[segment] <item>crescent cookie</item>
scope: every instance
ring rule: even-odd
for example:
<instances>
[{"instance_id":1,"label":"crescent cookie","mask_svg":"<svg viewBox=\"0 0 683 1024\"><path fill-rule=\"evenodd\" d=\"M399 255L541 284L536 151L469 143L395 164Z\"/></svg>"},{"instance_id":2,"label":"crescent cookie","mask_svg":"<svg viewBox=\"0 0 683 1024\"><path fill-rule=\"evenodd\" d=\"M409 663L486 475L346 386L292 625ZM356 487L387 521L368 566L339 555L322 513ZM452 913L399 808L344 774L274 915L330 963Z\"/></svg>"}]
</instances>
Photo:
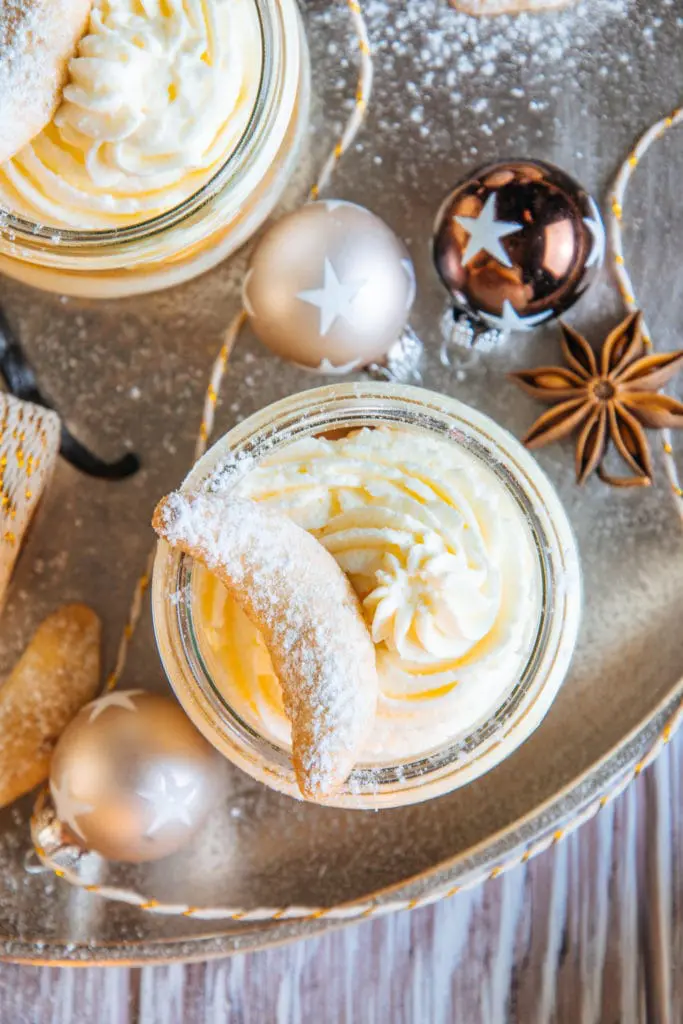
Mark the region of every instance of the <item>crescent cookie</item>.
<instances>
[{"instance_id":1,"label":"crescent cookie","mask_svg":"<svg viewBox=\"0 0 683 1024\"><path fill-rule=\"evenodd\" d=\"M61 100L62 90L68 76L68 63L87 27L92 0L0 0L0 163L11 158L49 123Z\"/></svg>"},{"instance_id":2,"label":"crescent cookie","mask_svg":"<svg viewBox=\"0 0 683 1024\"><path fill-rule=\"evenodd\" d=\"M159 537L200 562L218 577L263 635L283 691L284 706L292 727L292 758L300 790L310 800L341 787L357 761L375 718L379 687L374 646L352 585L331 554L311 535L285 516L247 499L234 498L223 493L204 490L194 494L175 493L162 500L154 514L153 525Z\"/></svg>"},{"instance_id":3,"label":"crescent cookie","mask_svg":"<svg viewBox=\"0 0 683 1024\"><path fill-rule=\"evenodd\" d=\"M0 685L0 807L7 805L48 777L50 761L57 739L82 706L96 696L100 677L101 622L96 614L85 605L64 605L42 622L5 682Z\"/></svg>"}]
</instances>

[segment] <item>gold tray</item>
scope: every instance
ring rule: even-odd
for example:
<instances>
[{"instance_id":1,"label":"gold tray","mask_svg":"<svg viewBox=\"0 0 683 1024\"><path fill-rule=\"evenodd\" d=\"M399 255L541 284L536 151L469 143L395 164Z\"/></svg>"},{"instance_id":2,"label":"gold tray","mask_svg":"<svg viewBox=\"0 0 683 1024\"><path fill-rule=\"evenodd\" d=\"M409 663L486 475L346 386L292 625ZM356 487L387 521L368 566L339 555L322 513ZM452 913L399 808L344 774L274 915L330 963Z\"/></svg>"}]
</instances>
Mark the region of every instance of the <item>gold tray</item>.
<instances>
[{"instance_id":1,"label":"gold tray","mask_svg":"<svg viewBox=\"0 0 683 1024\"><path fill-rule=\"evenodd\" d=\"M370 814L305 806L266 790L234 769L225 803L190 849L157 865L115 871L116 880L161 899L198 904L329 906L381 893L383 900L410 899L480 878L556 832L623 782L660 734L683 693L680 611L683 606L683 528L661 470L653 489L615 492L594 479L581 491L573 482L572 451L559 445L541 453L540 460L558 487L578 535L585 578L585 612L580 641L569 677L545 722L507 762L463 789L427 804ZM675 106L683 89L680 18L665 0L628 6L620 0L586 0L561 13L477 22L451 10L445 0L372 1L369 21L376 48L376 90L367 126L333 179L333 193L371 207L407 239L417 267L419 292L412 323L425 344L422 382L476 406L520 436L540 410L505 379L506 371L555 359L558 330L517 337L492 353L453 353L450 368L440 361L445 296L430 264L428 244L433 216L445 191L476 164L510 155L549 159L564 167L603 200L614 172L639 132ZM18 568L2 627L0 672L9 668L39 620L67 599L90 602L106 620L106 662L110 666L133 588L153 539L148 523L155 499L179 481L190 464L208 371L226 325L237 308L246 255L187 285L151 296L107 302L67 301L0 279L0 301L28 349L44 387L80 438L106 458L133 447L145 461L139 476L119 485L88 480L62 462ZM203 958L271 944L331 926L325 920L255 924L156 917L73 889L51 876L26 874L22 862L28 846L29 800L0 813L0 956L21 961L118 962ZM683 166L683 133L669 137L645 160L630 190L627 253L658 349L680 347L683 291L675 288L683 221L676 168ZM352 42L344 6L310 0L304 5L314 68L316 130L285 205L297 205L342 116L340 97L352 95L354 69L338 67ZM323 382L275 359L245 332L231 358L216 430L287 394ZM622 312L615 284L608 271L570 318L597 340ZM123 685L165 689L147 610L134 642ZM683 437L674 441L683 467Z\"/></svg>"}]
</instances>

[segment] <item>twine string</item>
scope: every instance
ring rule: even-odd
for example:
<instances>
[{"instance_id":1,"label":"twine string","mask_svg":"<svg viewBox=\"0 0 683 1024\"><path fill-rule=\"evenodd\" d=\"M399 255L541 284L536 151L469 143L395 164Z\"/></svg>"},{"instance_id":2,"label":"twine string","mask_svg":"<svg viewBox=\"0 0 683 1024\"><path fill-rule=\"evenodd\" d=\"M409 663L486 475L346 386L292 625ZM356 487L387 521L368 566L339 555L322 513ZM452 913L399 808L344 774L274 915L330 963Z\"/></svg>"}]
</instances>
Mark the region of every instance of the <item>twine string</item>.
<instances>
[{"instance_id":1,"label":"twine string","mask_svg":"<svg viewBox=\"0 0 683 1024\"><path fill-rule=\"evenodd\" d=\"M622 299L629 312L636 312L639 308L633 283L626 266L623 239L625 200L629 184L642 159L655 142L659 141L671 130L683 122L683 107L679 107L669 115L652 125L639 139L617 173L610 197L608 220L614 271ZM683 520L683 490L673 453L671 432L669 428L662 428L660 433L664 470L680 516ZM648 325L643 321L643 342L650 349L654 348Z\"/></svg>"}]
</instances>

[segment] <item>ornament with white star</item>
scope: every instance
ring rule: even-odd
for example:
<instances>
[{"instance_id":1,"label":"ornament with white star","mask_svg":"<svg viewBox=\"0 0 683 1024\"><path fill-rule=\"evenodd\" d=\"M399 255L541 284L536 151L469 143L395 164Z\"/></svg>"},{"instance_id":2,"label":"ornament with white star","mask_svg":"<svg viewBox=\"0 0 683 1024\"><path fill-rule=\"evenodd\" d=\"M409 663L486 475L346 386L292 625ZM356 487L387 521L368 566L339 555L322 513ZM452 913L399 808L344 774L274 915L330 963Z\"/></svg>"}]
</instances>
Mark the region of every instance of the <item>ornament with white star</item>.
<instances>
[{"instance_id":1,"label":"ornament with white star","mask_svg":"<svg viewBox=\"0 0 683 1024\"><path fill-rule=\"evenodd\" d=\"M456 314L469 316L475 329L486 323L507 335L540 327L562 315L583 295L596 277L604 258L605 236L597 204L581 185L559 168L541 161L517 160L484 166L459 183L445 199L436 217L433 242L433 258L437 270L452 299ZM528 316L519 311L533 310Z\"/></svg>"},{"instance_id":2,"label":"ornament with white star","mask_svg":"<svg viewBox=\"0 0 683 1024\"><path fill-rule=\"evenodd\" d=\"M51 765L50 788L57 817L77 836L82 846L109 859L134 862L160 859L178 850L197 832L220 796L223 761L192 724L178 704L167 698L139 690L108 695L105 709L93 717L91 704L82 709L63 733L55 749ZM114 696L131 698L117 703L108 699Z\"/></svg>"},{"instance_id":3,"label":"ornament with white star","mask_svg":"<svg viewBox=\"0 0 683 1024\"><path fill-rule=\"evenodd\" d=\"M415 294L415 277L408 251L387 224L364 208L342 200L325 200L308 204L274 224L262 238L253 253L243 290L245 310L252 330L263 343L276 354L305 368L337 375L380 361L403 333Z\"/></svg>"}]
</instances>

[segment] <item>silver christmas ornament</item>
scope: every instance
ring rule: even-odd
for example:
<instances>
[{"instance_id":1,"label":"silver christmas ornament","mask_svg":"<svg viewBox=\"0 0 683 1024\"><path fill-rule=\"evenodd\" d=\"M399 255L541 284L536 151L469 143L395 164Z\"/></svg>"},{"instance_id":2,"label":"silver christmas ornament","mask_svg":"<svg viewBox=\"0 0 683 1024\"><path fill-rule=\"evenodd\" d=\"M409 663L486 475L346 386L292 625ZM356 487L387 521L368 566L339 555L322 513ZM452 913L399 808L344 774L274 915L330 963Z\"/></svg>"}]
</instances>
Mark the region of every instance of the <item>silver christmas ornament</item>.
<instances>
[{"instance_id":1,"label":"silver christmas ornament","mask_svg":"<svg viewBox=\"0 0 683 1024\"><path fill-rule=\"evenodd\" d=\"M347 372L381 359L397 341L407 321L415 293L414 269L407 250L391 229L374 214L355 204L336 200L312 202L277 222L263 237L254 252L244 284L243 299L253 332L273 352L300 365L330 373Z\"/></svg>"},{"instance_id":2,"label":"silver christmas ornament","mask_svg":"<svg viewBox=\"0 0 683 1024\"><path fill-rule=\"evenodd\" d=\"M85 849L93 850L110 859L133 862L155 860L175 852L198 830L218 798L223 760L193 726L180 707L167 698L137 690L113 692L85 706L62 734L55 750L51 766L50 789L58 819Z\"/></svg>"}]
</instances>

